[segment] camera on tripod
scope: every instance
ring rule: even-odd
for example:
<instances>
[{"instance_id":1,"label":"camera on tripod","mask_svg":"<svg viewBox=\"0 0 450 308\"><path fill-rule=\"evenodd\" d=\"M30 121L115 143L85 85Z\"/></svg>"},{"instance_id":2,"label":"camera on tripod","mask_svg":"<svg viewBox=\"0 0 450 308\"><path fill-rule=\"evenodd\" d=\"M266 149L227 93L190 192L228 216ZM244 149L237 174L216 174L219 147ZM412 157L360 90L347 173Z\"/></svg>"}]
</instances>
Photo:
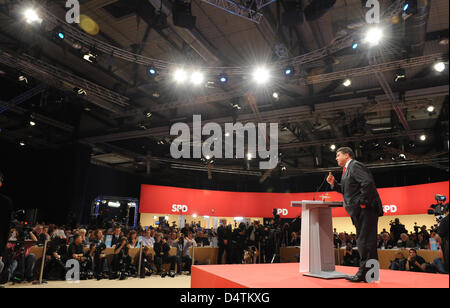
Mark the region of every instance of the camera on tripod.
<instances>
[{"instance_id":1,"label":"camera on tripod","mask_svg":"<svg viewBox=\"0 0 450 308\"><path fill-rule=\"evenodd\" d=\"M449 203L443 203L446 201L446 197L443 195L436 194L434 199L438 202L436 204L432 204L429 206L428 213L430 215L435 215L438 223L441 221L445 214L448 210L449 206Z\"/></svg>"}]
</instances>

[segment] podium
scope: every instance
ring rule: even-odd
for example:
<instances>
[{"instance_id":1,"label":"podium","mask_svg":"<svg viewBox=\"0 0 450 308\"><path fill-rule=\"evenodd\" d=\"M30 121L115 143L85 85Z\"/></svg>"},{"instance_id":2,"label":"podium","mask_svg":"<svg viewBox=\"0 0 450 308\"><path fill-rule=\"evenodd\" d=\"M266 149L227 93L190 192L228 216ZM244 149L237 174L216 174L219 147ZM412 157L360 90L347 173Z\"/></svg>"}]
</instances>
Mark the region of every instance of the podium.
<instances>
[{"instance_id":1,"label":"podium","mask_svg":"<svg viewBox=\"0 0 450 308\"><path fill-rule=\"evenodd\" d=\"M335 279L348 277L348 275L335 271L335 262L333 236L332 223L332 208L344 206L342 202L314 201L303 200L305 201L291 201L291 207L302 207L301 240L300 263L300 273L305 273L302 275L326 279Z\"/></svg>"}]
</instances>

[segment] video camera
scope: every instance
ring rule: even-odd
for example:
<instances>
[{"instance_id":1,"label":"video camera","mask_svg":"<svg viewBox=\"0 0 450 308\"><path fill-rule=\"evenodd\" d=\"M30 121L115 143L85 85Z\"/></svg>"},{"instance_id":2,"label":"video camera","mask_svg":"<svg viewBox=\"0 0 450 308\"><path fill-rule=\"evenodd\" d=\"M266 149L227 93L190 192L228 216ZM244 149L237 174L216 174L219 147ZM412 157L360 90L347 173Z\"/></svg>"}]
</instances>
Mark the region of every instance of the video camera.
<instances>
[{"instance_id":1,"label":"video camera","mask_svg":"<svg viewBox=\"0 0 450 308\"><path fill-rule=\"evenodd\" d=\"M443 195L436 194L434 199L438 202L436 204L432 204L429 206L428 213L430 215L435 215L438 223L441 221L445 214L448 210L449 206L449 203L443 203L446 201L446 197Z\"/></svg>"}]
</instances>

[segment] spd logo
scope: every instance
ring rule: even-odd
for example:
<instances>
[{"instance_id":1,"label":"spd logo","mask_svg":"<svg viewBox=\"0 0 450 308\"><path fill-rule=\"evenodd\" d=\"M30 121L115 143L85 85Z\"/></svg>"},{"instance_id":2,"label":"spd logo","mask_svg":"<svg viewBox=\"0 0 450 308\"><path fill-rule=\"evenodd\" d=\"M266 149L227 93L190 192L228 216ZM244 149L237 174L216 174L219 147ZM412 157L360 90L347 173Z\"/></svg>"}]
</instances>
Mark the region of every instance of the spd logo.
<instances>
[{"instance_id":1,"label":"spd logo","mask_svg":"<svg viewBox=\"0 0 450 308\"><path fill-rule=\"evenodd\" d=\"M392 213L396 213L397 211L397 206L395 205L384 205L383 207L384 213L388 213L388 212Z\"/></svg>"},{"instance_id":2,"label":"spd logo","mask_svg":"<svg viewBox=\"0 0 450 308\"><path fill-rule=\"evenodd\" d=\"M277 209L277 214L281 216L287 216L288 214L288 210L286 209Z\"/></svg>"},{"instance_id":3,"label":"spd logo","mask_svg":"<svg viewBox=\"0 0 450 308\"><path fill-rule=\"evenodd\" d=\"M188 209L187 205L183 205L173 204L172 207L172 212L180 212L184 213L188 211Z\"/></svg>"}]
</instances>

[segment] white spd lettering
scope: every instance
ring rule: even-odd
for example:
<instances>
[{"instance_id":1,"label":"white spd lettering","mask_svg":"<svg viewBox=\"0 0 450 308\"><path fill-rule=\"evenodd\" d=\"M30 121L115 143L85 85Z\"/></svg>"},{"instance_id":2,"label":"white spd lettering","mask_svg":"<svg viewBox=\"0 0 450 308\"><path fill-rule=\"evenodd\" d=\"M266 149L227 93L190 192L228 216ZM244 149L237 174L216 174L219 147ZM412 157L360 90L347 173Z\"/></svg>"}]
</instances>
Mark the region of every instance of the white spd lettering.
<instances>
[{"instance_id":1,"label":"white spd lettering","mask_svg":"<svg viewBox=\"0 0 450 308\"><path fill-rule=\"evenodd\" d=\"M188 211L188 209L187 205L183 205L173 204L172 207L172 212L182 212L184 213Z\"/></svg>"},{"instance_id":2,"label":"white spd lettering","mask_svg":"<svg viewBox=\"0 0 450 308\"><path fill-rule=\"evenodd\" d=\"M398 209L396 205L384 205L383 208L384 212L386 213L390 212L393 213L397 212L397 208Z\"/></svg>"},{"instance_id":3,"label":"white spd lettering","mask_svg":"<svg viewBox=\"0 0 450 308\"><path fill-rule=\"evenodd\" d=\"M277 213L278 215L287 216L288 214L288 210L286 209L277 209Z\"/></svg>"}]
</instances>

